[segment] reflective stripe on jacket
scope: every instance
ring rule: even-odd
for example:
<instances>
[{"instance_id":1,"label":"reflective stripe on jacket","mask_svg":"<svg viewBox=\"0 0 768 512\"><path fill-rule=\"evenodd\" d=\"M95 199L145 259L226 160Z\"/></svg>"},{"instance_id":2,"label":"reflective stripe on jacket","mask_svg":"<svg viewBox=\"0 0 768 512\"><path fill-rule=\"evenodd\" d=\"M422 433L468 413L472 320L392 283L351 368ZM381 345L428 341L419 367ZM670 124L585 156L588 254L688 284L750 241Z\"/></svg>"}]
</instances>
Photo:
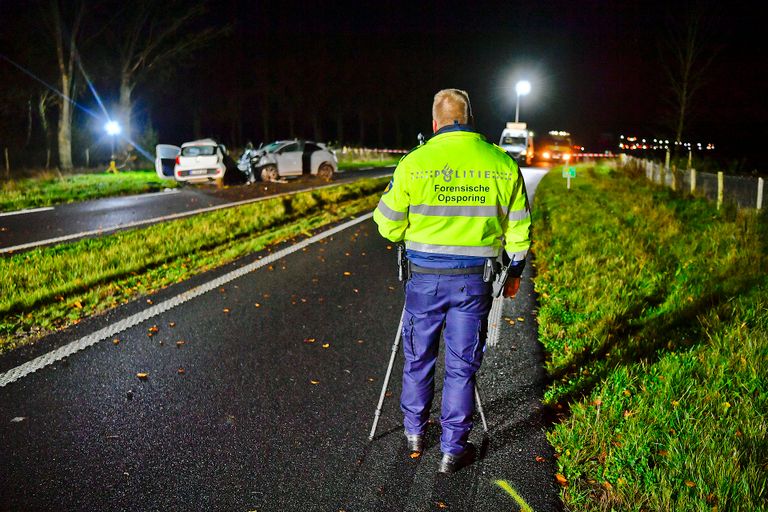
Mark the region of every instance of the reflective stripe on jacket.
<instances>
[{"instance_id":1,"label":"reflective stripe on jacket","mask_svg":"<svg viewBox=\"0 0 768 512\"><path fill-rule=\"evenodd\" d=\"M402 158L395 170L393 178L380 200L373 216L382 236L394 242L405 241L407 249L431 253L486 257L497 257L503 247L513 261L525 259L530 243L530 210L522 175L515 161L500 148L487 142L480 134L469 131L448 131L437 135Z\"/></svg>"}]
</instances>

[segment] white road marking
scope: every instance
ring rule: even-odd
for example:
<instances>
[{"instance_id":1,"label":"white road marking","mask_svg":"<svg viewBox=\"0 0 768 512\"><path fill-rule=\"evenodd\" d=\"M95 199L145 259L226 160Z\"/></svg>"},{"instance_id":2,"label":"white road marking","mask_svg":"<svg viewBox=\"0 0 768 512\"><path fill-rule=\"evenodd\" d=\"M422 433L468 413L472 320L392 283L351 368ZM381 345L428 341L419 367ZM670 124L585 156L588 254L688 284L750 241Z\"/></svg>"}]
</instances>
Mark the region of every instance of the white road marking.
<instances>
[{"instance_id":1,"label":"white road marking","mask_svg":"<svg viewBox=\"0 0 768 512\"><path fill-rule=\"evenodd\" d=\"M18 215L32 213L44 211L49 211L54 209L54 207L39 207L41 208L27 209L0 213L0 217L7 216Z\"/></svg>"},{"instance_id":2,"label":"white road marking","mask_svg":"<svg viewBox=\"0 0 768 512\"><path fill-rule=\"evenodd\" d=\"M238 206L294 194L335 186L338 184L330 184L303 190L287 192L279 194L208 207L179 213L121 224L106 228L86 231L27 243L9 247L0 248L0 254L23 250L41 246L59 243L95 235L100 235L110 233L116 231L145 225L165 221L173 220L216 210Z\"/></svg>"},{"instance_id":3,"label":"white road marking","mask_svg":"<svg viewBox=\"0 0 768 512\"><path fill-rule=\"evenodd\" d=\"M275 262L310 245L373 217L373 212L366 214L271 254L263 258L182 293L178 295L121 320L109 326L92 333L16 367L0 375L0 387L3 387L55 362L137 325L158 315L208 292L219 288L224 285L257 269Z\"/></svg>"}]
</instances>

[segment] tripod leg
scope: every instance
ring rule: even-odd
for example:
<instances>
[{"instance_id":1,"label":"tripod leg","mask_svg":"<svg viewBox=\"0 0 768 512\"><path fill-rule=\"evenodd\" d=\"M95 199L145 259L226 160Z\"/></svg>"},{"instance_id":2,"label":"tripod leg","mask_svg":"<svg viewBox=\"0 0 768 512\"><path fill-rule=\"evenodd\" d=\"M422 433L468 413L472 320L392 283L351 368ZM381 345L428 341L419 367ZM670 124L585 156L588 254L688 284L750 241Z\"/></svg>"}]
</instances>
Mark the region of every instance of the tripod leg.
<instances>
[{"instance_id":1,"label":"tripod leg","mask_svg":"<svg viewBox=\"0 0 768 512\"><path fill-rule=\"evenodd\" d=\"M478 386L475 381L474 391L475 399L477 408L481 418L481 421L483 426L484 434L488 434L488 428L487 424L486 419L482 405Z\"/></svg>"},{"instance_id":2,"label":"tripod leg","mask_svg":"<svg viewBox=\"0 0 768 512\"><path fill-rule=\"evenodd\" d=\"M393 367L399 348L405 309L403 309L398 327L396 336L393 344L388 367L386 373L376 410L373 424L369 436L369 441L373 439L375 435L387 389Z\"/></svg>"}]
</instances>

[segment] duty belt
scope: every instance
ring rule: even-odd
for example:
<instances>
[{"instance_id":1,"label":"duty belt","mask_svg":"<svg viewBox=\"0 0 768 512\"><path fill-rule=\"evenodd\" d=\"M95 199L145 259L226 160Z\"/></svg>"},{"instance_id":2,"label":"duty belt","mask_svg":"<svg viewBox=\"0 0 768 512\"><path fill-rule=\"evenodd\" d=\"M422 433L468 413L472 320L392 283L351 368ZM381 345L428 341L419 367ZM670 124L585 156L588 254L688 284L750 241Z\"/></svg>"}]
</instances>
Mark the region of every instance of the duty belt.
<instances>
[{"instance_id":1,"label":"duty belt","mask_svg":"<svg viewBox=\"0 0 768 512\"><path fill-rule=\"evenodd\" d=\"M444 275L457 275L480 274L484 274L484 266L477 266L462 268L432 268L422 267L409 262L409 270L414 273Z\"/></svg>"}]
</instances>

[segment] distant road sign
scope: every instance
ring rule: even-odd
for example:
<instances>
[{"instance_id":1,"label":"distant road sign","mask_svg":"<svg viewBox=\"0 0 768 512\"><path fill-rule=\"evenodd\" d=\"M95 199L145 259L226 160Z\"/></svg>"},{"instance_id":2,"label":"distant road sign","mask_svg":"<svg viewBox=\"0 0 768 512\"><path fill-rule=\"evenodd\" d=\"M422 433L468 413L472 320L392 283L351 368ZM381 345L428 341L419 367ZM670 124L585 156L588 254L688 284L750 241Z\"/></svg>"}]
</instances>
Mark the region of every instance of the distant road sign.
<instances>
[{"instance_id":1,"label":"distant road sign","mask_svg":"<svg viewBox=\"0 0 768 512\"><path fill-rule=\"evenodd\" d=\"M562 171L562 177L565 178L575 178L576 176L576 169L575 167L571 167L567 168L564 167Z\"/></svg>"}]
</instances>

